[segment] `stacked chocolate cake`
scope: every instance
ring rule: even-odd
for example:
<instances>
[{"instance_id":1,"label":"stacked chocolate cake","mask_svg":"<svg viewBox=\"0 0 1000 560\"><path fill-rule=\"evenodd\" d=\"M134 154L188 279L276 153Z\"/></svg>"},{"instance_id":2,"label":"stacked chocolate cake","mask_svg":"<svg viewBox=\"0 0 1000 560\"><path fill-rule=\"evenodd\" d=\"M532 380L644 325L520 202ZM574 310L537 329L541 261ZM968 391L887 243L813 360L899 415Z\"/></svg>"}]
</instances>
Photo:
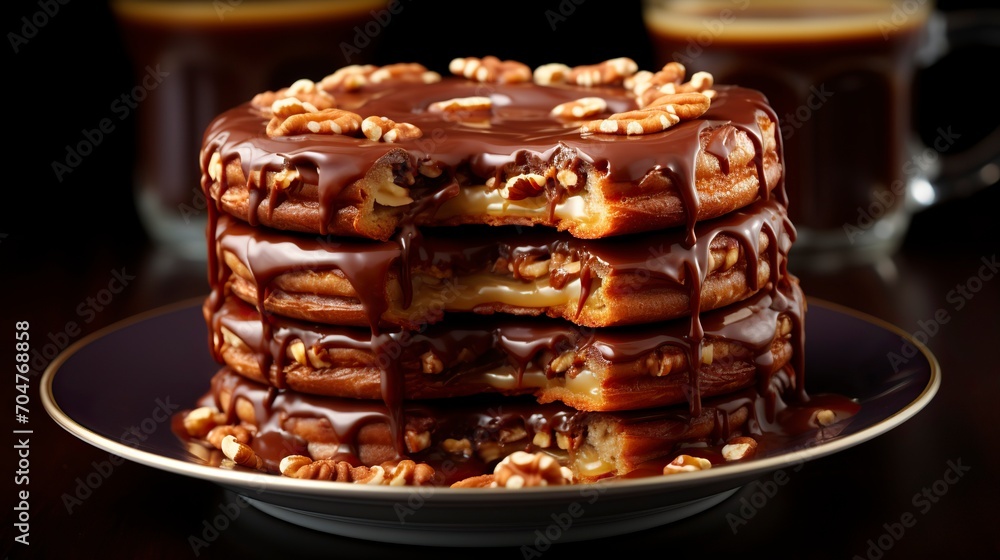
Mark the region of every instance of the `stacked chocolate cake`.
<instances>
[{"instance_id":1,"label":"stacked chocolate cake","mask_svg":"<svg viewBox=\"0 0 1000 560\"><path fill-rule=\"evenodd\" d=\"M189 436L238 465L289 476L382 484L429 484L461 487L583 483L604 479L697 470L754 457L771 435L825 425L852 412L805 406L802 358L804 299L784 260L796 233L786 217L778 123L765 98L756 91L713 83L711 76L671 63L656 72L640 71L629 58L576 67L554 64L537 67L489 57L456 59L445 77L418 64L345 67L317 82L303 79L280 91L266 92L218 117L206 131L201 159L204 191L213 204L208 234L212 293L203 306L220 369L205 397L184 419Z\"/></svg>"}]
</instances>

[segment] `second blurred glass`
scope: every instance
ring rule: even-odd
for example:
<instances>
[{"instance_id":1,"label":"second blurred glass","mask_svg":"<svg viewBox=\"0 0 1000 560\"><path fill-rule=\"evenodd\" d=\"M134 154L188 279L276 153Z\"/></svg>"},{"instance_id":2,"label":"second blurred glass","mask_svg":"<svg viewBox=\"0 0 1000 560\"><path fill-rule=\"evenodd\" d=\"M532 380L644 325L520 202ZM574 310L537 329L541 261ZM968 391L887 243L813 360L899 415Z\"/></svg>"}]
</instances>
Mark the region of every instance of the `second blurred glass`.
<instances>
[{"instance_id":1,"label":"second blurred glass","mask_svg":"<svg viewBox=\"0 0 1000 560\"><path fill-rule=\"evenodd\" d=\"M687 66L688 72L705 71L713 73L716 83L734 84L764 91L778 115L784 146L789 214L800 235L793 249L795 265L821 269L877 260L893 254L901 243L913 212L934 200L944 198L948 186L936 181L938 169L958 135L942 122L931 145L923 146L913 125L914 79L920 68L945 54L949 42L963 30L950 25L946 42L942 17L927 0L644 0L644 16L660 65L674 60ZM991 159L969 165L968 173L975 173ZM1000 151L994 145L988 156L995 158Z\"/></svg>"}]
</instances>

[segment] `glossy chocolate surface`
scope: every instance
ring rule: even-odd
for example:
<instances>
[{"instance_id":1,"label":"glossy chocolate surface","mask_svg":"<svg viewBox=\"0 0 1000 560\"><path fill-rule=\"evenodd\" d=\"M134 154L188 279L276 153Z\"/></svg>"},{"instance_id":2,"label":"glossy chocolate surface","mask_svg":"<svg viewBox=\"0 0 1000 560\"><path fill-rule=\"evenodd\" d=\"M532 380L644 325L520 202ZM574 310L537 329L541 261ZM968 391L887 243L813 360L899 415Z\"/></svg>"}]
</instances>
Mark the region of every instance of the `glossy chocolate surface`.
<instances>
[{"instance_id":1,"label":"glossy chocolate surface","mask_svg":"<svg viewBox=\"0 0 1000 560\"><path fill-rule=\"evenodd\" d=\"M404 403L399 414L406 429L429 432L432 446L403 456L429 464L439 472L436 484L444 485L491 470L493 461L475 455L465 456L444 452L439 445L446 439L467 440L475 447L483 443L496 444L502 431L525 431L525 437L500 447L502 454L515 450L537 451L543 449L532 443L535 433L560 434L573 442L563 460L571 463L585 441L587 428L597 422L610 422L615 428L606 438L638 438L659 442L654 458L636 462L635 470L611 476L631 477L662 475L663 465L680 452L706 457L717 465L725 464L721 449L734 435L752 436L758 443L758 456L765 456L771 448L779 448L785 440L819 430L816 437L824 437L815 416L819 410L830 410L839 422L857 413L858 405L847 398L820 394L807 403L792 404L784 401L794 380L785 372L778 372L763 387L752 387L707 400L703 411L693 416L684 406L611 413L578 411L557 403L541 405L529 399L515 397L456 399ZM393 425L393 411L380 402L313 396L290 391L278 391L223 368L213 378L210 390L198 404L223 408L220 395L226 394L230 402L241 399L253 404L257 433L251 445L271 472L276 472L281 459L291 454L307 454L308 441L286 429L289 419L320 419L335 436L336 452L329 458L361 464L362 446L367 445L360 434L367 425ZM709 421L711 427L706 435L692 437L687 428ZM231 405L228 422L239 422ZM736 413L746 421L729 422Z\"/></svg>"},{"instance_id":2,"label":"glossy chocolate surface","mask_svg":"<svg viewBox=\"0 0 1000 560\"><path fill-rule=\"evenodd\" d=\"M702 414L698 375L706 332L701 315L701 289L709 268L709 246L721 234L737 240L745 257L748 285L757 290L761 234L769 240L766 258L770 267L769 307L792 316L796 374L801 376L802 324L799 305L789 297L785 257L796 232L786 217L783 185L771 197L765 177L760 117L777 120L761 93L733 86L718 86L708 112L695 120L682 122L660 133L638 136L580 135L579 124L549 116L553 106L587 96L602 96L613 113L635 109L635 98L622 87L539 86L532 83L510 84L480 83L449 77L436 84L391 84L368 86L356 93L337 92L337 106L365 116L376 115L419 126L424 137L395 145L344 135L267 136L263 131L268 119L249 103L220 115L206 131L202 153L203 189L211 194L208 169L212 155L218 152L224 165L238 156L250 195L249 226L219 214L218 205L210 205L209 239L211 296L205 307L210 320L222 309L229 272L219 257L223 249L235 255L250 272L256 285L261 333L256 351L262 371L268 371L277 354L264 344L283 345L277 318L264 311L263 304L275 277L292 270L340 270L355 289L370 324L369 344L382 366L382 396L397 435L397 449L402 450L403 373L391 350L412 333L387 328L379 321L388 304L385 292L386 278L394 266L408 304L412 293L411 276L414 267L479 268L501 256L511 261L556 252L572 255L581 261L581 304L588 296L596 265L616 273L636 272L684 286L691 302L684 334L672 336L685 345L691 367L687 398L691 415ZM637 235L585 241L541 228L517 229L468 226L438 230L414 228L418 215L454 195L458 175L477 177L476 185L530 170L539 162L584 167L632 190L652 174L671 177L687 212L687 227ZM380 158L403 149L412 169L424 162L443 169L442 177L411 209L394 239L383 243L319 236L288 235L275 238L256 224L258 206L268 213L283 200L278 191L256 183L268 171L296 168L303 182L316 186L321 219L319 230L324 233L346 187L363 177ZM732 127L746 132L754 145L759 188L759 202L714 220L696 223L698 203L695 170L703 133L709 134L706 152L724 161L733 147ZM427 110L434 101L488 95L493 107L485 116L443 114ZM523 360L525 348L501 347L507 355ZM629 355L627 342L606 353L611 357ZM545 341L545 333L528 328L526 338ZM224 172L215 204L229 187ZM769 334L773 336L774 322L764 322ZM364 335L350 339L363 345ZM747 333L732 333L739 340Z\"/></svg>"},{"instance_id":3,"label":"glossy chocolate surface","mask_svg":"<svg viewBox=\"0 0 1000 560\"><path fill-rule=\"evenodd\" d=\"M547 368L548 360L567 352L611 366L640 360L668 346L689 354L692 350L689 321L685 319L652 324L600 329L578 327L566 321L546 318L493 315L456 314L447 321L393 339L389 352L404 383L418 379L441 395L462 395L471 391L491 391L489 384L471 389L469 385L484 384L481 373L512 368L516 382L506 391L531 392L532 386L521 377L531 363ZM285 368L294 364L288 353L289 345L300 340L306 349L337 350L360 350L371 355L371 363L378 363L369 329L310 323L271 315L267 338L257 311L236 298L229 298L221 308L210 311L209 323L216 339L215 356L222 362L222 328L237 335L256 356L256 363L271 370L267 376L277 388L287 388ZM706 339L735 342L748 350L761 376L772 371L771 350L780 316L797 319L804 304L802 292L791 284L774 295L768 290L762 290L747 300L700 316ZM422 356L429 352L442 362L442 371L433 375L422 372Z\"/></svg>"},{"instance_id":4,"label":"glossy chocolate surface","mask_svg":"<svg viewBox=\"0 0 1000 560\"><path fill-rule=\"evenodd\" d=\"M656 280L666 280L685 287L690 296L691 306L686 336L689 363L700 364L705 333L701 318L700 289L709 271L709 248L715 238L724 234L739 243L747 261L746 272L749 286L757 288L761 234L769 238L770 294L775 306L793 318L794 349L801 350L800 306L790 302L785 257L795 233L780 202L772 198L717 219L697 224L698 243L687 248L679 230L599 240L581 240L547 229L474 228L467 226L422 232L420 250L404 252L396 242L354 241L347 239L270 232L267 228L253 227L225 215L217 220L216 249L234 254L252 274L257 288L257 306L260 310L275 278L290 271L340 270L353 285L369 320L375 353L399 344L399 339L410 335L405 331L384 328L379 319L388 306L385 290L387 276L393 269L400 278L405 270L435 267L456 272L483 269L502 255L513 262L528 255L563 253L589 264L580 270L585 275L596 260L611 274L632 273ZM214 273L213 292L205 308L209 316L221 308L229 275L216 253L212 259ZM386 373L385 394L387 401L401 401L400 372ZM694 412L698 411L700 396L696 367L692 369L688 399ZM263 340L270 340L277 316L261 311ZM262 372L268 372L274 352L256 351ZM395 356L386 356L387 369L398 369L398 362ZM773 330L773 321L765 328Z\"/></svg>"},{"instance_id":5,"label":"glossy chocolate surface","mask_svg":"<svg viewBox=\"0 0 1000 560\"><path fill-rule=\"evenodd\" d=\"M449 186L452 178L463 173L477 178L472 185L523 172L539 162L577 166L584 161L589 169L606 174L608 180L626 185L624 195L637 195L645 177L661 175L672 177L688 214L688 231L693 227L698 205L695 171L703 131L712 134L707 152L725 161L732 146L730 125L747 133L754 145L761 198L769 196L763 161L764 137L758 117L778 121L763 95L755 90L719 85L707 113L695 120L683 121L660 133L637 136L598 134L580 135L580 122L550 116L553 107L584 97L600 96L608 102L608 114L636 109L635 97L621 86L584 87L567 85L541 86L531 83L501 84L475 82L459 78L446 78L435 84L402 84L368 85L358 93L335 92L337 106L363 116L381 116L420 127L422 138L398 143L373 142L364 137L330 134L311 134L270 138L264 132L269 119L248 102L222 114L206 129L201 159L204 182L212 154L218 151L224 164L238 157L251 194L249 218L255 221L259 205L267 213L283 201L282 195L258 183L264 172L295 167L305 183L318 186L316 199L321 215L318 231L324 234L336 208L354 202L339 199L345 188L359 179L384 155L404 150L414 169L421 163L430 163L442 169L444 179L424 195L430 198ZM489 113L458 115L428 111L429 104L450 99L489 96L493 105ZM221 199L229 185L224 180L216 198ZM728 172L728 160L722 170Z\"/></svg>"}]
</instances>

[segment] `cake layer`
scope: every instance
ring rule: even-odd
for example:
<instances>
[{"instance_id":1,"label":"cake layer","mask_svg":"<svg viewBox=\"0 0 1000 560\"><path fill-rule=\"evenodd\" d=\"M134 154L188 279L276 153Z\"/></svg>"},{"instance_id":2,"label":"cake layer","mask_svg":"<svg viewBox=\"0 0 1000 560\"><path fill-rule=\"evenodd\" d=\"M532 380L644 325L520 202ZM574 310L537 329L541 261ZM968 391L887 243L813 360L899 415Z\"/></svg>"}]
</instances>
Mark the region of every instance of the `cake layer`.
<instances>
[{"instance_id":1,"label":"cake layer","mask_svg":"<svg viewBox=\"0 0 1000 560\"><path fill-rule=\"evenodd\" d=\"M613 79L585 83L481 80L469 76L439 78L412 68L396 76L382 68L383 80L371 80L373 69L356 71L359 81L352 86L341 80L301 81L219 115L205 131L201 160L204 192L217 207L248 222L286 230L387 240L406 222L421 225L487 224L492 225L542 225L567 231L577 238L594 238L687 225L726 214L769 195L780 183L782 171L777 119L762 93L725 84L695 95L708 107L702 115L689 114L680 103L656 108L651 91L693 91L680 65L674 64L653 79L659 89L651 89L632 68ZM639 109L658 116L652 131L622 124L623 131L605 132L606 126L586 128L589 122L634 123L616 118Z\"/></svg>"},{"instance_id":2,"label":"cake layer","mask_svg":"<svg viewBox=\"0 0 1000 560\"><path fill-rule=\"evenodd\" d=\"M448 312L502 313L559 317L588 328L669 320L741 301L784 274L786 252L795 235L781 203L769 198L717 219L699 223L695 229L696 243L688 246L683 231L673 230L596 240L582 240L550 229L471 226L416 231L402 242L347 241L343 238L294 234L250 226L227 216L220 216L214 231L212 271L216 305L228 291L272 314L330 324L417 329L438 321Z\"/></svg>"},{"instance_id":3,"label":"cake layer","mask_svg":"<svg viewBox=\"0 0 1000 560\"><path fill-rule=\"evenodd\" d=\"M498 463L515 452L543 453L571 471L573 482L584 483L615 477L661 475L666 465L678 457L699 457L716 466L763 457L797 437L802 445L837 434L837 425L855 413L858 405L846 399L830 396L812 397L802 403L792 398L794 377L782 369L762 384L708 400L700 413L692 416L684 407L667 407L631 412L581 412L557 403L541 404L515 397L406 403L400 424L406 444L403 454L396 451L390 414L381 402L312 396L290 391L277 391L224 368L212 379L211 390L199 401L200 411L183 411L174 427L193 451L208 463L220 464L225 459L217 449L225 435L232 435L247 447L239 460L268 472L288 471L288 456L307 461L344 461L353 467L398 464L401 459L431 466L433 474L423 482L439 485L482 486L489 482Z\"/></svg>"},{"instance_id":4,"label":"cake layer","mask_svg":"<svg viewBox=\"0 0 1000 560\"><path fill-rule=\"evenodd\" d=\"M579 410L628 410L688 402L692 395L709 397L749 386L788 365L794 352L801 352L800 327L805 304L797 283L791 282L776 290L766 289L743 301L699 316L702 339L692 338L692 323L686 319L629 327L597 329L584 328L554 319L459 314L419 332L400 332L381 341L366 329L301 322L271 314L265 317L237 298L229 298L220 309L205 308L216 358L244 376L280 388L313 394L360 399L381 399L384 369L400 380L403 400L452 398L481 393L531 394L541 403L560 401Z\"/></svg>"}]
</instances>

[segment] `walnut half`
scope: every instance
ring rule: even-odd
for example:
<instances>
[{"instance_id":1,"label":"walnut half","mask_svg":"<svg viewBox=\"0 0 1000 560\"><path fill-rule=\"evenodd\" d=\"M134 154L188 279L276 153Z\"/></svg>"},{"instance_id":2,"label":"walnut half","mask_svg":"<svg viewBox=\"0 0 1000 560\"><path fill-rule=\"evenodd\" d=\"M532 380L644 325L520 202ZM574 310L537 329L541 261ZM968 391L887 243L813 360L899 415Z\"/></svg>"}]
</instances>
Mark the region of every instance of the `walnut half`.
<instances>
[{"instance_id":1,"label":"walnut half","mask_svg":"<svg viewBox=\"0 0 1000 560\"><path fill-rule=\"evenodd\" d=\"M495 468L493 486L498 487L515 488L571 484L573 480L571 471L567 468L560 465L557 460L550 455L543 453L531 453L519 451L509 455L499 462Z\"/></svg>"}]
</instances>

